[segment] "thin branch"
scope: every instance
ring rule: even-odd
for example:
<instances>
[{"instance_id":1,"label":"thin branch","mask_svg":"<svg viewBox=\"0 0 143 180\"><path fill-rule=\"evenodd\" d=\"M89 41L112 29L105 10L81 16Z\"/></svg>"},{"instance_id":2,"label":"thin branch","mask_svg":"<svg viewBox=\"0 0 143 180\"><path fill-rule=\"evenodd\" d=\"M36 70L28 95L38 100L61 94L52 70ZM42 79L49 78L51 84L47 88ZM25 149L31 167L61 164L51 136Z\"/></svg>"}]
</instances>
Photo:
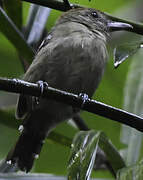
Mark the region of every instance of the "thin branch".
<instances>
[{"instance_id":1,"label":"thin branch","mask_svg":"<svg viewBox=\"0 0 143 180\"><path fill-rule=\"evenodd\" d=\"M72 8L82 7L84 7L77 4L70 4L70 6L66 6L64 2L57 0L20 0L23 1L30 2L36 4L48 7L54 9L62 11L66 11ZM113 16L107 13L104 14L110 19L118 22L124 22L129 24L133 26L133 29L130 29L127 31L135 33L142 35L143 35L143 25L142 23L138 23L131 21L116 17Z\"/></svg>"},{"instance_id":2,"label":"thin branch","mask_svg":"<svg viewBox=\"0 0 143 180\"><path fill-rule=\"evenodd\" d=\"M75 7L80 7L78 5L74 4L75 5L71 4L69 5L71 6L66 6L64 2L57 0L22 0L20 1L24 1L36 4L43 6L44 6L54 9L62 11L66 11L70 9L74 6Z\"/></svg>"},{"instance_id":3,"label":"thin branch","mask_svg":"<svg viewBox=\"0 0 143 180\"><path fill-rule=\"evenodd\" d=\"M99 115L124 124L137 129L138 130L143 132L143 118L134 114L125 111L111 106L105 104L97 101L96 100L88 99L85 102L85 99L81 98L81 96L56 89L48 86L44 87L43 92L41 95L41 90L38 85L38 84L26 82L21 80L16 79L12 79L0 78L0 90L8 91L9 92L20 93L28 95L35 96L39 97L40 96L44 98L53 99L60 102L65 103L74 107Z\"/></svg>"}]
</instances>

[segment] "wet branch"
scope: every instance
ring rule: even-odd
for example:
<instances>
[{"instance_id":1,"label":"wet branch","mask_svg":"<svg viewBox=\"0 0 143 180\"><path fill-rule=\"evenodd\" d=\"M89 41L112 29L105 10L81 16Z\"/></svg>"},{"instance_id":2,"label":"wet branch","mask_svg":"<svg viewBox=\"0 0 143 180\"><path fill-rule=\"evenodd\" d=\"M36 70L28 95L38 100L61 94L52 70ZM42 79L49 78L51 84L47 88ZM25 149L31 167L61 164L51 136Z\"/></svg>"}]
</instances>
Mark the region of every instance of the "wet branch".
<instances>
[{"instance_id":1,"label":"wet branch","mask_svg":"<svg viewBox=\"0 0 143 180\"><path fill-rule=\"evenodd\" d=\"M53 99L60 102L65 103L74 107L79 108L98 115L111 119L111 120L119 122L134 128L138 130L143 132L143 118L134 114L125 111L111 106L105 104L88 98L86 99L78 95L70 93L47 86L44 86L43 92L41 95L41 89L40 89L38 84L26 82L18 79L12 79L0 78L0 90L2 90L15 93L20 93L33 96L39 97L39 96L44 98Z\"/></svg>"}]
</instances>

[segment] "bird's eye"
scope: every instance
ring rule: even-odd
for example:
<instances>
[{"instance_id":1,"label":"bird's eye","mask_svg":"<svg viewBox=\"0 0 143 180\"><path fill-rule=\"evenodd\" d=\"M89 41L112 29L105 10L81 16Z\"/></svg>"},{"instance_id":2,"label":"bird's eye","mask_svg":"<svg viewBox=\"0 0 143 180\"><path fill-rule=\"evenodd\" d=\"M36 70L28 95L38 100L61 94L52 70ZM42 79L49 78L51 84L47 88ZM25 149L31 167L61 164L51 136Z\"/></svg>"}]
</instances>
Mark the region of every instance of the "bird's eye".
<instances>
[{"instance_id":1,"label":"bird's eye","mask_svg":"<svg viewBox=\"0 0 143 180\"><path fill-rule=\"evenodd\" d=\"M98 14L96 12L92 12L91 14L94 18L98 18Z\"/></svg>"}]
</instances>

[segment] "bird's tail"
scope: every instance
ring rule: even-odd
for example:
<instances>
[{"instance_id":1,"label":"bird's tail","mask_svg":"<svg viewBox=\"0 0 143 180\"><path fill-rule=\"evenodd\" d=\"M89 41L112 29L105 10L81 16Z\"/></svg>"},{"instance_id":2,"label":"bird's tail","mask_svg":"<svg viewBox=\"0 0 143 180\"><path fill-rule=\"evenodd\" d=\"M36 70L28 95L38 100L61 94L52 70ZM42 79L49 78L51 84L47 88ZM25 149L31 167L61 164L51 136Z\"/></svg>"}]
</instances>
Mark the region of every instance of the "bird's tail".
<instances>
[{"instance_id":1,"label":"bird's tail","mask_svg":"<svg viewBox=\"0 0 143 180\"><path fill-rule=\"evenodd\" d=\"M38 133L35 133L32 131L24 129L17 142L15 146L9 153L6 159L7 163L16 164L19 169L23 171L29 172L33 165L34 159L38 158L40 152L45 138L44 136Z\"/></svg>"}]
</instances>

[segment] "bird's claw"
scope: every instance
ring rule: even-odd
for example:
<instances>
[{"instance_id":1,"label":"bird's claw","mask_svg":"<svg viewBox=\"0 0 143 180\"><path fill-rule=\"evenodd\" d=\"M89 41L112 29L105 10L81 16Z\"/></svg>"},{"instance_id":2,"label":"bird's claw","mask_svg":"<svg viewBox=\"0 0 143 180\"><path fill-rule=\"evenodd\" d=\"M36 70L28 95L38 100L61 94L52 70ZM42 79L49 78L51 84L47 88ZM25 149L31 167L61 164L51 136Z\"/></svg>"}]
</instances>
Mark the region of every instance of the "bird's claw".
<instances>
[{"instance_id":1,"label":"bird's claw","mask_svg":"<svg viewBox=\"0 0 143 180\"><path fill-rule=\"evenodd\" d=\"M39 97L34 97L34 101L36 104L37 105L38 105L40 101L40 97L41 98L45 87L48 87L48 83L46 82L44 82L40 80L36 82L38 83L37 84L40 90Z\"/></svg>"},{"instance_id":2,"label":"bird's claw","mask_svg":"<svg viewBox=\"0 0 143 180\"><path fill-rule=\"evenodd\" d=\"M81 98L82 100L81 108L83 108L84 105L88 100L89 99L87 94L83 93L80 93L79 96L80 100Z\"/></svg>"}]
</instances>

